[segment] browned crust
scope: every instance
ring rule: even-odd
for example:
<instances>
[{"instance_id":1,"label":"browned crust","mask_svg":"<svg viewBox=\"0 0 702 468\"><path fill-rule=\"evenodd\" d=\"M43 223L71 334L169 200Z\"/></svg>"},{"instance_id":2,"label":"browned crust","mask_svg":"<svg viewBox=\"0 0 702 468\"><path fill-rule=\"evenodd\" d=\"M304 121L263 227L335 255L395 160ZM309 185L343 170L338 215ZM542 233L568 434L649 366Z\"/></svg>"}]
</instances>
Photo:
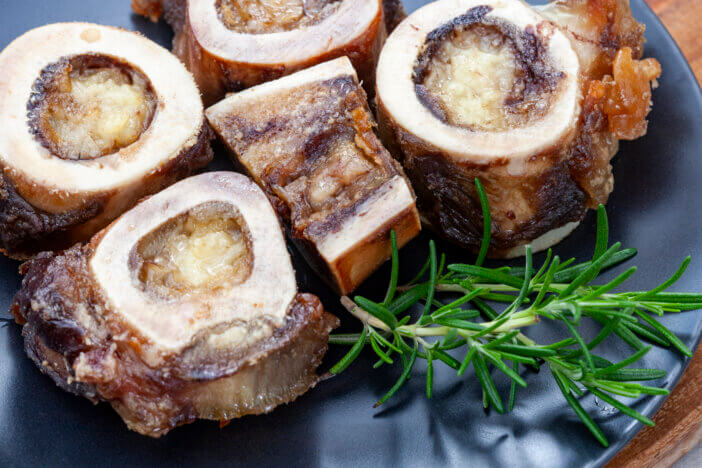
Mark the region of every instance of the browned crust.
<instances>
[{"instance_id":1,"label":"browned crust","mask_svg":"<svg viewBox=\"0 0 702 468\"><path fill-rule=\"evenodd\" d=\"M373 95L375 87L375 69L381 48L388 35L382 13L376 17L365 32L356 39L342 46L298 63L281 63L264 65L224 60L212 54L198 42L193 33L187 13L186 0L168 0L157 2L150 0L133 0L132 7L136 13L152 17L161 8L163 16L174 30L173 53L181 59L194 76L207 107L224 97L226 93L238 91L264 82L271 81L292 73L335 58L346 56L351 60L368 93ZM396 0L385 1L391 8L391 15L387 17L388 21L397 21L405 10L398 9Z\"/></svg>"},{"instance_id":2,"label":"browned crust","mask_svg":"<svg viewBox=\"0 0 702 468\"><path fill-rule=\"evenodd\" d=\"M82 207L63 213L50 213L35 207L22 196L17 188L17 180L12 180L12 167L4 167L0 183L0 250L13 259L25 260L42 251L64 249L77 242L84 241L132 206L142 197L155 193L209 164L213 157L213 153L210 144L213 134L208 124L204 121L195 144L182 150L180 154L144 177L139 189L129 194L120 204L119 209L112 208L110 214L104 211L112 199L118 196L125 196L119 189L85 198ZM20 179L21 187L34 187L35 192L42 189Z\"/></svg>"},{"instance_id":3,"label":"browned crust","mask_svg":"<svg viewBox=\"0 0 702 468\"><path fill-rule=\"evenodd\" d=\"M317 297L309 294L298 294L293 301L283 326L275 330L274 334L235 356L222 356L218 363L192 367L191 358L186 354L174 356L161 368L149 368L140 357L140 341L107 307L89 271L88 262L101 236L97 236L91 244L75 246L62 254L43 253L23 266L24 281L13 302L11 312L22 326L26 352L39 368L65 390L92 400L110 402L132 430L157 438L177 426L191 422L198 418L225 419L271 411L277 405L290 402L316 384L319 379L315 371L326 351L330 331L338 325L338 320L326 312ZM217 392L219 386L237 382L238 375L246 378L253 373L257 376L254 398L243 395L238 399L229 393L223 395L233 406L203 413L202 398Z\"/></svg>"},{"instance_id":4,"label":"browned crust","mask_svg":"<svg viewBox=\"0 0 702 468\"><path fill-rule=\"evenodd\" d=\"M595 63L592 64L589 71L591 78L598 79L607 74L611 74L612 65L619 50L626 47L632 49L632 55L635 60L643 57L645 26L637 22L631 12L629 0L551 0L551 3L560 3L573 14L580 16L582 21L587 21L590 30L594 32L594 38L586 38L574 31L570 31L576 40L596 45L600 51Z\"/></svg>"}]
</instances>

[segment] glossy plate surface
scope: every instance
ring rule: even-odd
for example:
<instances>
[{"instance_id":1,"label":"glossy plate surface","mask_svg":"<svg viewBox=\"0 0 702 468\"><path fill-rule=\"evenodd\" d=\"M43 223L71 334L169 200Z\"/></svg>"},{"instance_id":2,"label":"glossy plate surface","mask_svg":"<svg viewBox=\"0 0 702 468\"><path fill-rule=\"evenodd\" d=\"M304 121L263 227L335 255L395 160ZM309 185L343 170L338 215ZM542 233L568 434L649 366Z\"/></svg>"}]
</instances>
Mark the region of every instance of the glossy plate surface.
<instances>
[{"instance_id":1,"label":"glossy plate surface","mask_svg":"<svg viewBox=\"0 0 702 468\"><path fill-rule=\"evenodd\" d=\"M509 414L484 413L480 400L480 388L471 371L460 381L447 370L437 373L434 399L428 402L423 395L423 368L418 364L416 377L380 411L371 406L396 380L398 369L372 371L373 358L367 353L343 375L324 382L291 405L276 409L272 414L235 420L222 430L213 422L199 422L175 430L158 441L131 433L107 404L95 405L60 390L25 357L19 326L7 321L0 323L0 466L172 466L176 464L204 465L359 466L527 466L554 467L603 465L635 435L641 425L587 396L582 403L601 426L612 445L606 450L593 439L569 408L548 375L526 374L528 389L520 390L515 411ZM663 69L647 136L632 143L624 142L614 162L616 187L608 206L612 238L641 251L633 261L640 269L628 285L634 289L651 288L666 278L686 255L693 254L693 264L675 289L700 292L702 283L702 93L685 60L660 22L641 0L631 0L635 16L647 26L646 55L658 57ZM153 24L131 13L128 0L93 1L5 0L0 18L0 48L30 28L58 21L89 21L138 30L167 47L172 33L164 23ZM327 308L342 318L345 330L356 331L359 325L341 310L337 299L294 254L302 291L318 292ZM594 220L591 214L576 232L555 248L560 257L588 258L594 242ZM674 386L688 362L672 352L655 349L644 359L643 366L667 369L670 374L660 383L669 389ZM702 311L666 317L663 321L689 346L696 347L702 331ZM19 286L18 264L0 257L0 317L7 318L10 299ZM426 257L429 236L425 233L403 250L400 262L408 280ZM386 266L360 291L371 298L382 298L388 271ZM634 408L650 417L663 402L661 396L638 400ZM543 326L529 331L530 336L554 341L563 337L564 331ZM632 352L624 345L605 341L601 353L621 359ZM470 255L439 242L439 249L448 253L450 261L473 261ZM229 170L233 167L220 149L213 167ZM331 351L327 363L342 356L342 349ZM408 0L406 4L411 10L426 2Z\"/></svg>"}]
</instances>

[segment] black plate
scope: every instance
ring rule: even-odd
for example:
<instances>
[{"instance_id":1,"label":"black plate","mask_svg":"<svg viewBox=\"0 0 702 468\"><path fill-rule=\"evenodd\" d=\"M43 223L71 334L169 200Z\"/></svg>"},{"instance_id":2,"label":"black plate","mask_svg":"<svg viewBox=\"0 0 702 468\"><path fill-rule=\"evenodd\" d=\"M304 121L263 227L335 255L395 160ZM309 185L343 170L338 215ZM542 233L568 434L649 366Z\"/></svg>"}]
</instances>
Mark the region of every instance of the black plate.
<instances>
[{"instance_id":1,"label":"black plate","mask_svg":"<svg viewBox=\"0 0 702 468\"><path fill-rule=\"evenodd\" d=\"M421 374L381 410L374 410L371 405L394 382L398 369L373 371L368 354L341 376L325 382L290 405L276 409L272 414L236 420L222 430L212 422L200 422L177 429L158 441L131 433L107 404L95 405L61 391L24 356L19 326L9 323L0 329L0 466L145 466L184 463L200 465L231 464L302 466L409 466L488 465L557 467L603 465L634 436L641 426L587 396L583 402L612 443L604 450L590 435L569 408L547 375L527 374L528 389L520 391L516 409L509 415L485 414L480 403L480 389L471 372L460 382L449 372L438 373L434 400L425 400ZM647 26L647 54L658 58L663 69L647 136L632 143L624 142L614 164L617 184L608 207L613 238L641 250L634 262L641 268L630 283L632 288L651 288L665 278L688 253L696 257L677 289L702 291L702 93L685 60L660 22L641 0L631 0L635 16ZM5 0L0 19L0 48L30 28L57 21L89 21L137 29L167 47L172 33L164 24L155 25L130 13L128 0L94 1ZM301 289L320 294L327 308L343 318L345 329L359 328L340 308L336 299L296 257ZM590 215L580 228L555 249L562 256L588 257L594 238L594 219ZM689 347L697 346L702 330L702 311L667 317L663 320ZM672 352L655 349L645 358L644 365L670 371L661 384L671 390L688 363ZM0 316L5 317L13 294L19 286L18 263L0 258ZM428 237L425 233L403 250L401 262L409 274L425 257ZM388 269L381 270L361 291L371 297L381 297ZM660 397L647 397L636 402L634 408L650 417L664 400ZM624 346L606 342L602 347L605 355L624 357L632 352ZM563 336L563 331L541 327L528 332L545 340ZM439 249L449 252L452 260L469 261L467 254L440 242ZM214 165L220 169L232 169L222 153ZM341 350L332 350L328 362L341 356ZM426 2L406 1L410 9Z\"/></svg>"}]
</instances>

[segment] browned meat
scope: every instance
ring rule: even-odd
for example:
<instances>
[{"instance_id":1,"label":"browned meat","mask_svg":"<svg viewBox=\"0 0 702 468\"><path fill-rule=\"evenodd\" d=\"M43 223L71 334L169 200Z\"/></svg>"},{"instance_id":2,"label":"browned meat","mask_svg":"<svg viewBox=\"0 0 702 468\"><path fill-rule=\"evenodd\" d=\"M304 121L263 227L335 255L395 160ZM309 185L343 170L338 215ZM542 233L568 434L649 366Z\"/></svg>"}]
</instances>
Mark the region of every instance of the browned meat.
<instances>
[{"instance_id":1,"label":"browned meat","mask_svg":"<svg viewBox=\"0 0 702 468\"><path fill-rule=\"evenodd\" d=\"M394 27L405 15L399 0L278 0L272 1L250 0L219 0L215 2L189 2L185 0L132 0L133 11L155 20L162 15L175 31L173 51L195 76L206 104L212 104L222 98L228 92L241 90L341 56L349 56L368 90L372 92L377 58L389 28Z\"/></svg>"},{"instance_id":2,"label":"browned meat","mask_svg":"<svg viewBox=\"0 0 702 468\"><path fill-rule=\"evenodd\" d=\"M0 250L14 258L25 259L43 250L66 248L76 242L88 239L144 196L154 193L208 164L213 156L210 144L212 134L204 118L202 102L192 76L174 56L142 36L119 29L82 23L50 25L30 31L16 40L0 54L0 89L4 97L0 104L0 171Z\"/></svg>"},{"instance_id":3,"label":"browned meat","mask_svg":"<svg viewBox=\"0 0 702 468\"><path fill-rule=\"evenodd\" d=\"M394 229L401 247L419 232L420 227L412 190L401 169L384 148L373 132L374 123L370 114L364 92L348 59L341 58L234 95L207 110L207 117L214 129L231 150L236 159L268 193L282 218L289 227L291 235L323 278L344 294L354 289L390 256L389 234Z\"/></svg>"},{"instance_id":4,"label":"browned meat","mask_svg":"<svg viewBox=\"0 0 702 468\"><path fill-rule=\"evenodd\" d=\"M646 133L646 117L650 109L651 87L661 70L655 59L639 60L643 46L643 27L632 18L627 0L563 0L535 10L518 1L501 2L466 0L459 2L436 2L411 15L389 38L379 61L377 91L381 137L389 149L400 159L417 192L420 213L438 234L467 248L477 250L482 236L482 215L473 180L480 177L486 189L492 210L492 257L509 257L523 254L525 245L529 243L538 251L556 243L576 228L588 209L606 201L613 188L610 161L618 149L618 139L634 139Z\"/></svg>"},{"instance_id":5,"label":"browned meat","mask_svg":"<svg viewBox=\"0 0 702 468\"><path fill-rule=\"evenodd\" d=\"M325 312L317 296L297 293L293 271L276 215L265 196L252 181L233 173L210 173L184 180L136 206L85 245L77 245L61 254L43 253L23 266L24 282L13 303L12 312L22 326L26 352L32 360L63 389L95 401L108 401L132 430L155 438L198 418L226 420L249 414L265 413L305 392L319 381L315 371L325 353L330 330L338 324L336 318Z\"/></svg>"}]
</instances>

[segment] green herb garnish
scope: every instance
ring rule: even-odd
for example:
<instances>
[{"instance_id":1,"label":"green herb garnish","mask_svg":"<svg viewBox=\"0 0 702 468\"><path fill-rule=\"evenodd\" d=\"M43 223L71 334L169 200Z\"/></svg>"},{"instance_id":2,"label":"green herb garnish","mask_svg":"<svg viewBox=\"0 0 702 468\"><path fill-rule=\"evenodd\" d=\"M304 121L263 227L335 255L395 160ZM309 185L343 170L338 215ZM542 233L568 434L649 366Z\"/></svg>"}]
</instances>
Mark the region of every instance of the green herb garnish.
<instances>
[{"instance_id":1,"label":"green herb garnish","mask_svg":"<svg viewBox=\"0 0 702 468\"><path fill-rule=\"evenodd\" d=\"M519 387L526 387L527 383L519 374L520 366L547 367L569 405L602 445L607 446L608 440L577 399L587 391L627 415L647 425L654 423L612 395L634 398L645 394L658 395L670 393L664 389L638 383L663 378L666 374L664 370L628 367L639 361L652 348L643 341L665 347L673 347L686 356L692 356L690 349L654 317L702 308L702 294L666 292L682 275L691 261L688 256L670 279L650 291L634 292L612 292L637 271L631 267L606 284L592 284L602 271L624 262L637 254L635 249L622 249L618 242L610 246L606 211L602 205L598 208L596 245L592 260L576 264L575 259L563 261L549 249L544 262L538 270L533 267L531 249L527 246L525 267L486 268L482 266L490 241L490 210L482 184L475 180L482 206L485 226L481 249L475 264L444 264L444 255L439 262L434 243L430 241L430 256L413 281L404 287L398 287L399 257L394 232L392 236L392 274L383 302L374 302L364 297L342 298L343 306L363 323L362 333L331 336L331 343L351 346L351 350L330 371L333 375L343 372L368 345L379 358L374 367L400 362L403 371L396 383L375 405L381 405L390 399L409 378L417 358L427 360L426 396L432 398L434 369L439 361L454 369L460 378L472 364L483 391L483 404L501 413L514 407ZM561 323L570 336L556 343L538 344L523 334L522 329L538 324L541 319ZM634 349L632 355L616 364L595 354L596 347L609 336L616 336ZM512 380L506 408L490 373L491 365ZM588 343L577 330L585 317L603 325L598 335ZM434 295L448 293L460 296L448 303L439 302ZM416 304L421 304L421 314L414 320L409 311ZM464 359L457 360L448 351L462 348ZM500 312L493 306L506 303ZM427 282L418 283L426 275Z\"/></svg>"}]
</instances>

